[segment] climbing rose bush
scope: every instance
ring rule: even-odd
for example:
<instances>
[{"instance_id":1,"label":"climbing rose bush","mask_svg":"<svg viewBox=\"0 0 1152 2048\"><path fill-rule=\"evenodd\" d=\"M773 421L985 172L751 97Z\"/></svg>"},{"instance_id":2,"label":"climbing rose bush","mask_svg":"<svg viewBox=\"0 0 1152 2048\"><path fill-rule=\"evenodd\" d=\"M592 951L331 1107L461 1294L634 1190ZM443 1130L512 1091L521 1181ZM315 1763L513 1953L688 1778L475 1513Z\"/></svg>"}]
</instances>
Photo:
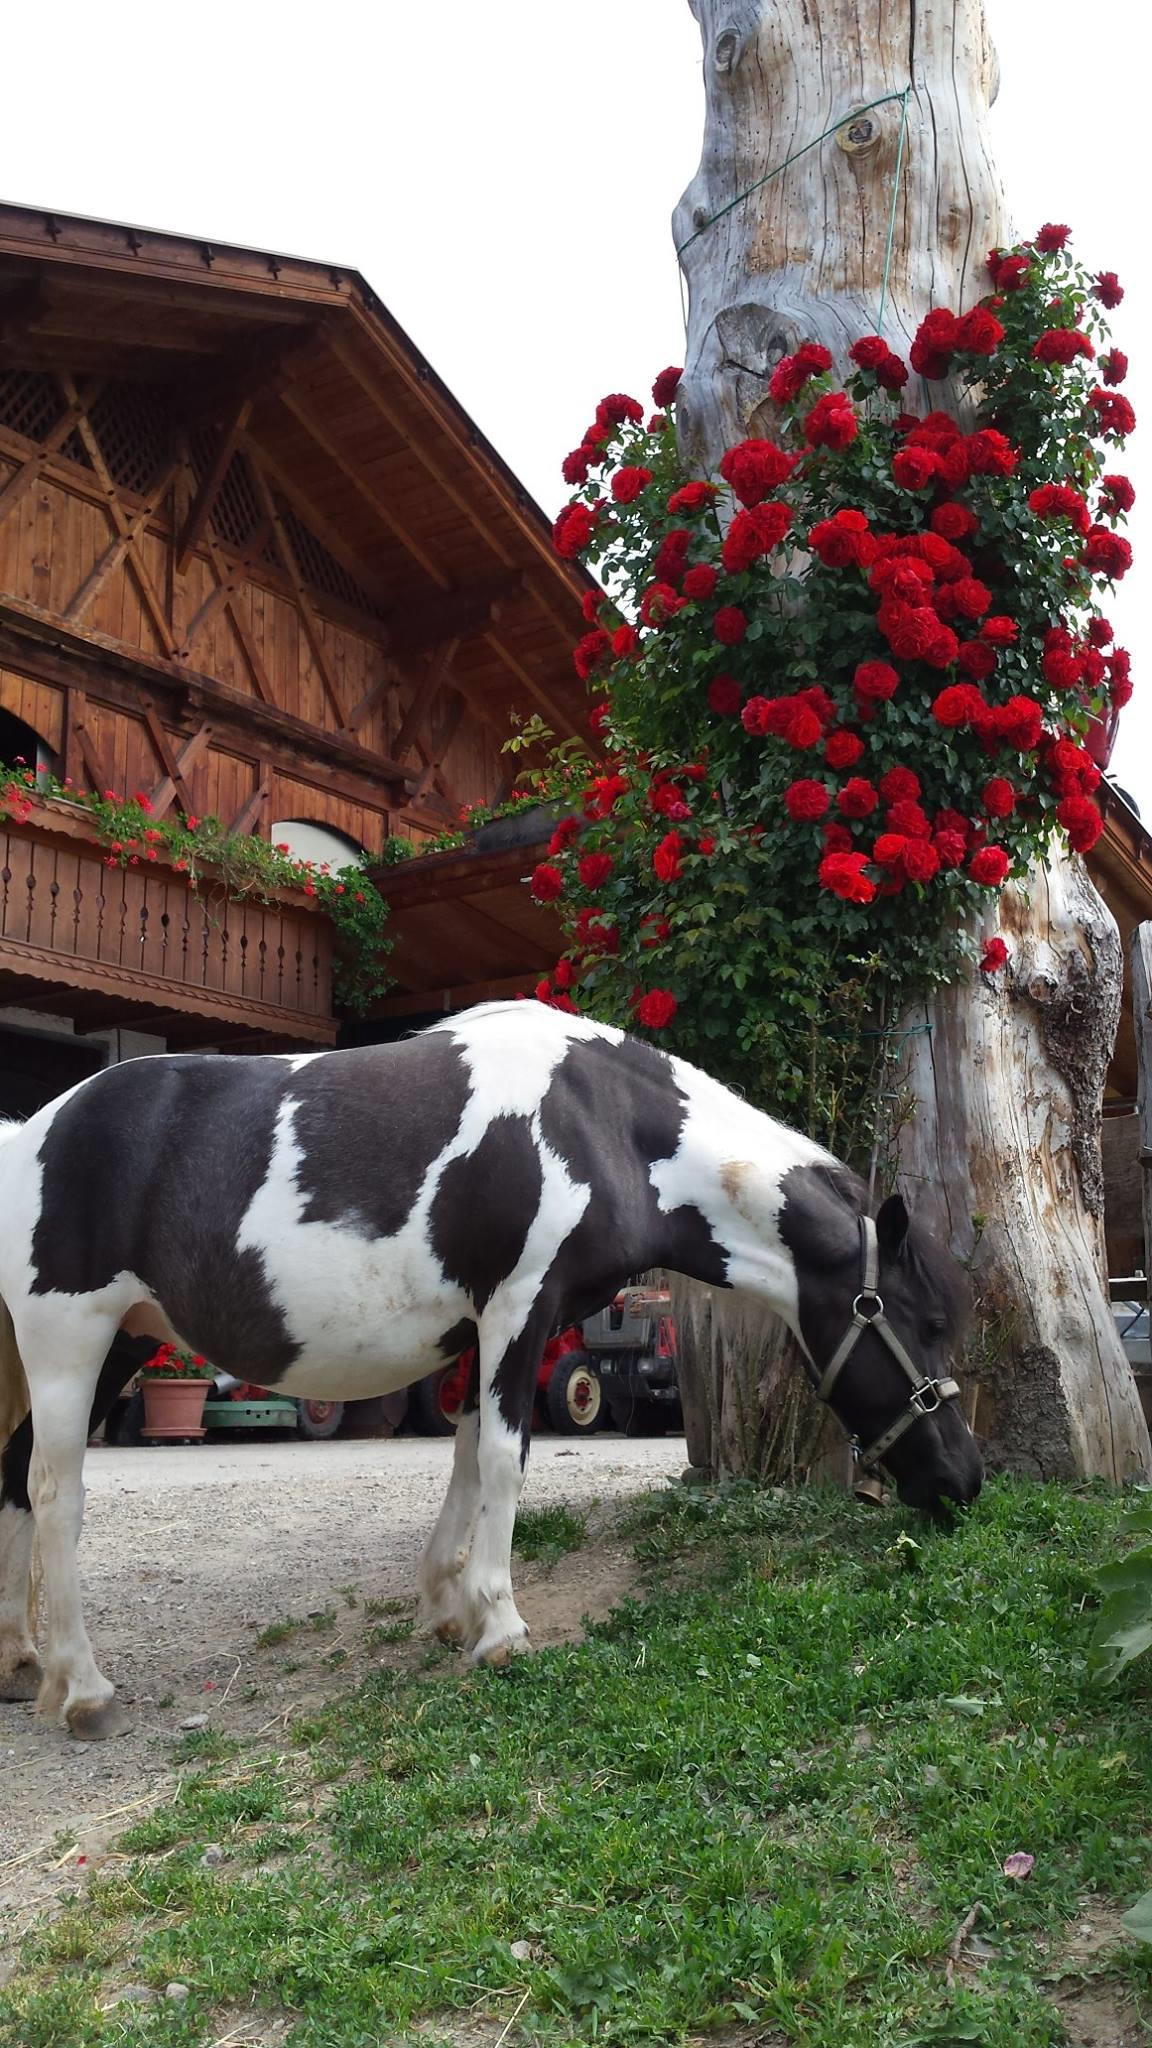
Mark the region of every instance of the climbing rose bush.
<instances>
[{"instance_id":1,"label":"climbing rose bush","mask_svg":"<svg viewBox=\"0 0 1152 2048\"><path fill-rule=\"evenodd\" d=\"M1114 273L1090 277L1068 254L1066 228L1050 223L1028 244L988 256L989 294L963 314L937 307L924 319L905 364L878 335L857 340L842 380L824 347L807 343L775 367L765 394L779 409L772 437L750 437L726 451L713 478L687 478L678 462L674 418L678 371L660 373L653 417L625 393L607 397L563 471L578 491L554 524L557 551L594 569L608 595L590 599L574 663L599 698L590 721L608 755L583 792L581 826L562 826L530 886L563 909L568 948L539 998L653 1033L745 1081L754 1069L777 1102L811 1105L815 1041L836 1035L858 1049L861 1032L975 962L989 976L1011 964L1002 939L975 946L973 929L994 923L997 894L1060 834L1081 854L1100 836L1098 759L1106 731L1131 693L1129 662L1099 607L1132 562L1122 529L1134 492L1116 465L1135 416L1121 390L1127 359L1107 344L1101 309L1123 297Z\"/></svg>"}]
</instances>

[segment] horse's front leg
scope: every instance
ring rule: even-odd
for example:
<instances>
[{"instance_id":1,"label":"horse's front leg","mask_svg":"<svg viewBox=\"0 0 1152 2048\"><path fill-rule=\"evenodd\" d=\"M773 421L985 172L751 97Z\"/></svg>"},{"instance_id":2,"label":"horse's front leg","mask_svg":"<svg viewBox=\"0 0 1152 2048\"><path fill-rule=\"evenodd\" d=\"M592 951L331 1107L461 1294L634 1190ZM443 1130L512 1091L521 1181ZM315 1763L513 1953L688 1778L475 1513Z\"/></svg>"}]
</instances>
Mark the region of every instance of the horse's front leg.
<instances>
[{"instance_id":1,"label":"horse's front leg","mask_svg":"<svg viewBox=\"0 0 1152 2048\"><path fill-rule=\"evenodd\" d=\"M511 1583L511 1545L517 1507L528 1460L534 1390L540 1357L551 1327L552 1310L537 1303L521 1321L510 1304L496 1296L479 1320L480 1376L478 1454L479 1499L469 1552L458 1583L457 1610L463 1620L462 1637L474 1661L499 1664L524 1645L529 1631L516 1609Z\"/></svg>"}]
</instances>

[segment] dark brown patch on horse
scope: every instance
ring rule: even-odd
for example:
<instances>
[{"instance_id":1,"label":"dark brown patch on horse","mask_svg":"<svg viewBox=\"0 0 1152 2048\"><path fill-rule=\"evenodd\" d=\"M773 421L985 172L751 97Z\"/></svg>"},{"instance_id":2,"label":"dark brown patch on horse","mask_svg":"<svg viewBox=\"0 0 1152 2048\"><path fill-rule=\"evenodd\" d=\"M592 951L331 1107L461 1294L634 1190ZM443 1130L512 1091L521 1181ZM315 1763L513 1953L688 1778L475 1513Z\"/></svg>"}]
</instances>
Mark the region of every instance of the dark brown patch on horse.
<instances>
[{"instance_id":1,"label":"dark brown patch on horse","mask_svg":"<svg viewBox=\"0 0 1152 2048\"><path fill-rule=\"evenodd\" d=\"M463 1053L448 1034L435 1032L399 1044L330 1053L297 1070L287 1088L296 1105L292 1125L303 1155L296 1180L305 1202L301 1221L333 1224L372 1240L395 1235L405 1224L429 1170L457 1133L470 1095L469 1071ZM349 1118L348 1103L355 1102L356 1116Z\"/></svg>"},{"instance_id":2,"label":"dark brown patch on horse","mask_svg":"<svg viewBox=\"0 0 1152 2048\"><path fill-rule=\"evenodd\" d=\"M539 1153L528 1118L501 1114L491 1120L474 1151L451 1160L442 1174L429 1216L430 1243L447 1279L463 1289L479 1315L519 1262L540 1205L543 1177Z\"/></svg>"}]
</instances>

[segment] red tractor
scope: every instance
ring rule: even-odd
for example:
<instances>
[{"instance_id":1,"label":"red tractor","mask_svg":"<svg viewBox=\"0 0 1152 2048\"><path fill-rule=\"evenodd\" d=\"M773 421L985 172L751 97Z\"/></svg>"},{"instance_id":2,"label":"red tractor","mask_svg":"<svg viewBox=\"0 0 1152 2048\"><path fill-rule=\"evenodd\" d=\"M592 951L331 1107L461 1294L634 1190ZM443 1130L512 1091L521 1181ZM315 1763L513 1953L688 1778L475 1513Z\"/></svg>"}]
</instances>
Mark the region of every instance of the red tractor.
<instances>
[{"instance_id":1,"label":"red tractor","mask_svg":"<svg viewBox=\"0 0 1152 2048\"><path fill-rule=\"evenodd\" d=\"M548 1426L556 1433L569 1435L589 1433L601 1425L603 1402L599 1373L585 1348L582 1327L573 1324L548 1342L538 1367L533 1427ZM469 1351L454 1363L425 1377L410 1389L409 1416L419 1431L430 1434L451 1434L457 1425L475 1363L475 1351Z\"/></svg>"}]
</instances>

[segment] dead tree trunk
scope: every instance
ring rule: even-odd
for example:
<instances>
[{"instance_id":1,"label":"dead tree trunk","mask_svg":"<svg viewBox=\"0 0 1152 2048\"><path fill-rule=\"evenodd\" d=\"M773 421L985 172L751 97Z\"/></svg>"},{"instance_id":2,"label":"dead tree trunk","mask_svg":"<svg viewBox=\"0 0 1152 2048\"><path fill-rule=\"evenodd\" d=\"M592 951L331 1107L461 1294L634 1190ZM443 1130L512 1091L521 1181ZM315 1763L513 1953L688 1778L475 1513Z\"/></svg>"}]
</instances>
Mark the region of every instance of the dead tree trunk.
<instances>
[{"instance_id":1,"label":"dead tree trunk","mask_svg":"<svg viewBox=\"0 0 1152 2048\"><path fill-rule=\"evenodd\" d=\"M1144 922L1132 933L1131 948L1133 1011L1137 1045L1139 1146L1142 1194L1143 1244L1143 1270L1149 1281L1152 1299L1152 922Z\"/></svg>"},{"instance_id":2,"label":"dead tree trunk","mask_svg":"<svg viewBox=\"0 0 1152 2048\"><path fill-rule=\"evenodd\" d=\"M987 139L987 114L998 81L981 0L689 0L703 36L706 119L702 165L674 215L674 235L689 293L688 339L677 416L685 460L707 473L734 440L773 429L765 381L776 361L805 338L822 340L842 369L850 341L878 331L901 353L933 304L964 308L985 291L985 252L1011 235ZM970 1258L984 1314L975 1393L994 1462L1042 1474L1098 1473L1114 1479L1152 1471L1152 1448L1109 1308L1104 1271L1099 1125L1104 1073L1116 1032L1121 970L1117 927L1079 861L1060 857L1003 906L1016 968L1001 994L965 983L934 1006L930 1033L910 1037L907 1073L917 1111L900 1136L905 1187L932 1208L960 1256ZM728 1430L697 1428L689 1455L718 1469L752 1469L763 1432L734 1457ZM693 1414L743 1413L747 1399L717 1400L715 1392ZM780 1399L780 1375L769 1375L766 1398Z\"/></svg>"}]
</instances>

